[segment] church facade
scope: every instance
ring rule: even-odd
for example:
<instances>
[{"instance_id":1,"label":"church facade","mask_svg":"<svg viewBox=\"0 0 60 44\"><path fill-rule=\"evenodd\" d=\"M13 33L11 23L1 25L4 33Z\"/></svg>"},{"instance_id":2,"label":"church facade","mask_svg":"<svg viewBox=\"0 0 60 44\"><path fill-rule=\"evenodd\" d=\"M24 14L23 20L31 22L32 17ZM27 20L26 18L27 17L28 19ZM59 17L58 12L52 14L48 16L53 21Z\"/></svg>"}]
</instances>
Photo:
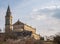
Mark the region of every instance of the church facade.
<instances>
[{"instance_id":1,"label":"church facade","mask_svg":"<svg viewBox=\"0 0 60 44\"><path fill-rule=\"evenodd\" d=\"M30 32L31 32L31 36L32 36L36 39L40 39L40 35L36 34L36 29L26 24L25 24L22 22L18 20L16 20L18 21L13 24L12 25L13 16L11 14L10 7L8 6L5 18L5 33L18 32L24 32L24 31L29 33Z\"/></svg>"}]
</instances>

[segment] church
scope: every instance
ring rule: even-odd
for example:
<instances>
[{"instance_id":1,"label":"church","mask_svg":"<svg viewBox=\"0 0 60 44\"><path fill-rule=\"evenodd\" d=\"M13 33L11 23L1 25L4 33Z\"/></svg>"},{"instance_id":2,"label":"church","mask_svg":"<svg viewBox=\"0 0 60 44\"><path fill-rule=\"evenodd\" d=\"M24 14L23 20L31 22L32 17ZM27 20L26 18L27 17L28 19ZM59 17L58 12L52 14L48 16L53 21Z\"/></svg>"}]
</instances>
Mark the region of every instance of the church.
<instances>
[{"instance_id":1,"label":"church","mask_svg":"<svg viewBox=\"0 0 60 44\"><path fill-rule=\"evenodd\" d=\"M35 37L33 38L37 40L40 39L40 35L36 34L36 29L26 24L25 24L22 22L18 20L13 24L12 25L13 16L11 15L11 11L9 6L8 5L7 11L5 17L5 33L9 33L8 34L12 32L20 36L27 36L27 35Z\"/></svg>"}]
</instances>

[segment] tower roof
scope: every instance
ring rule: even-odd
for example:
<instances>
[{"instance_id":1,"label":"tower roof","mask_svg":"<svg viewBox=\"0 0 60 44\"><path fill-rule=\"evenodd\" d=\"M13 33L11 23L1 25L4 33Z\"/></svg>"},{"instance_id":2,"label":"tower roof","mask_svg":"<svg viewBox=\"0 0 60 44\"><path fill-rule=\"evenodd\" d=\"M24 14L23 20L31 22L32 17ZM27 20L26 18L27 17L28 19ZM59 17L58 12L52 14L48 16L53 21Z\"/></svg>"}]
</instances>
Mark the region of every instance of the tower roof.
<instances>
[{"instance_id":1,"label":"tower roof","mask_svg":"<svg viewBox=\"0 0 60 44\"><path fill-rule=\"evenodd\" d=\"M9 16L7 17L11 16L10 6L8 4L7 13L6 11L6 16Z\"/></svg>"},{"instance_id":2,"label":"tower roof","mask_svg":"<svg viewBox=\"0 0 60 44\"><path fill-rule=\"evenodd\" d=\"M12 12L10 10L10 6L8 4L7 12Z\"/></svg>"}]
</instances>

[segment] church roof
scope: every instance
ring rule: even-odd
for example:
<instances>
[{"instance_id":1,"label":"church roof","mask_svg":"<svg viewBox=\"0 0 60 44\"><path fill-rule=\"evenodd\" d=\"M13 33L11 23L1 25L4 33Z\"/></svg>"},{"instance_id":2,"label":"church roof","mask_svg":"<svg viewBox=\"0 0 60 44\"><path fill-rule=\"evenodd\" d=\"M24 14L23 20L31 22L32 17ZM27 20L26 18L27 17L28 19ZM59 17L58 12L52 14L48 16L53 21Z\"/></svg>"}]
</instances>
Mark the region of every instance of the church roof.
<instances>
[{"instance_id":1,"label":"church roof","mask_svg":"<svg viewBox=\"0 0 60 44\"><path fill-rule=\"evenodd\" d=\"M16 25L25 24L23 23L22 22L18 20L17 22L12 25Z\"/></svg>"}]
</instances>

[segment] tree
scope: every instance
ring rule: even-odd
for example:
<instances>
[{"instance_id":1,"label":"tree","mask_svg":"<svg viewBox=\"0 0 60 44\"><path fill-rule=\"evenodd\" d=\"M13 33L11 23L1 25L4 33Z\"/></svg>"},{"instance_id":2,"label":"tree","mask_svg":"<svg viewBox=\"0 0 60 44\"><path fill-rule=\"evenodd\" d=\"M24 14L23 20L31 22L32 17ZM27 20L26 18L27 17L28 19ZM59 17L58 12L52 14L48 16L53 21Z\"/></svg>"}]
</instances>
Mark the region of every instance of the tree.
<instances>
[{"instance_id":1,"label":"tree","mask_svg":"<svg viewBox=\"0 0 60 44\"><path fill-rule=\"evenodd\" d=\"M0 28L0 33L2 31Z\"/></svg>"},{"instance_id":2,"label":"tree","mask_svg":"<svg viewBox=\"0 0 60 44\"><path fill-rule=\"evenodd\" d=\"M13 34L15 33L9 33L11 34L8 33L6 34L5 35L5 39L4 39L6 42L6 39L17 39L17 35Z\"/></svg>"},{"instance_id":3,"label":"tree","mask_svg":"<svg viewBox=\"0 0 60 44\"><path fill-rule=\"evenodd\" d=\"M54 36L54 42L58 44L60 44L60 34L57 34L55 38Z\"/></svg>"},{"instance_id":4,"label":"tree","mask_svg":"<svg viewBox=\"0 0 60 44\"><path fill-rule=\"evenodd\" d=\"M40 40L44 40L44 37L41 37Z\"/></svg>"}]
</instances>

